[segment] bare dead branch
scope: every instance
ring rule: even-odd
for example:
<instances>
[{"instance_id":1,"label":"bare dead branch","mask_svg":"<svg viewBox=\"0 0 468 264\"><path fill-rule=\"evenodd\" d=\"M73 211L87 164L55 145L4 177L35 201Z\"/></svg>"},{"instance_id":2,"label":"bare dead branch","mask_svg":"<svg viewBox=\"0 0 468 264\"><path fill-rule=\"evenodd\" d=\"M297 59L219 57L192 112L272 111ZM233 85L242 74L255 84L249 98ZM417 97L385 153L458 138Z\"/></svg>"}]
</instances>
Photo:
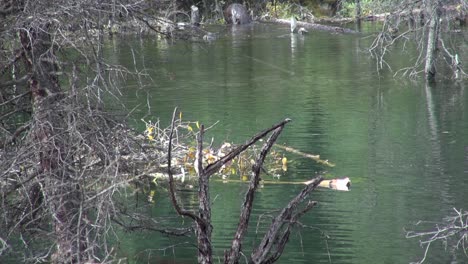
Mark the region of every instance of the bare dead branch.
<instances>
[{"instance_id":1,"label":"bare dead branch","mask_svg":"<svg viewBox=\"0 0 468 264\"><path fill-rule=\"evenodd\" d=\"M298 204L306 198L312 190L313 191L323 179L321 175L312 180L310 184L305 187L296 197L291 200L288 204L273 221L268 231L267 231L259 245L255 248L251 255L252 263L271 263L280 256L284 248L284 246L287 241L290 231L291 226L297 221L297 219L314 206L316 202L309 202L305 208L299 212L295 212ZM284 227L286 229L282 231Z\"/></svg>"},{"instance_id":2,"label":"bare dead branch","mask_svg":"<svg viewBox=\"0 0 468 264\"><path fill-rule=\"evenodd\" d=\"M278 137L281 133L286 123L284 123L278 127L274 130L269 138L264 144L258 157L252 169L253 171L253 176L250 181L249 188L246 193L244 203L243 203L239 221L236 232L229 251L225 253L225 263L229 263L231 264L238 263L242 246L243 239L248 227L249 222L256 190L257 190L260 179L260 173L266 156Z\"/></svg>"},{"instance_id":3,"label":"bare dead branch","mask_svg":"<svg viewBox=\"0 0 468 264\"><path fill-rule=\"evenodd\" d=\"M199 220L199 217L193 213L189 211L182 209L177 200L175 191L174 180L171 163L172 157L171 158L172 152L172 143L174 130L175 126L175 122L177 110L177 108L175 108L173 114L171 124L171 128L169 136L168 149L168 164L169 186L169 192L171 197L171 201L177 213L182 216L187 216L193 219L194 220Z\"/></svg>"},{"instance_id":4,"label":"bare dead branch","mask_svg":"<svg viewBox=\"0 0 468 264\"><path fill-rule=\"evenodd\" d=\"M196 222L197 226L197 236L198 258L198 262L204 264L212 263L212 250L211 237L213 228L211 224L211 202L209 190L209 175L203 167L202 162L203 141L204 135L204 125L201 125L199 133L197 135L197 152L196 154L197 158L195 166L198 168L197 172L199 180L198 194L199 206L198 218Z\"/></svg>"},{"instance_id":5,"label":"bare dead branch","mask_svg":"<svg viewBox=\"0 0 468 264\"><path fill-rule=\"evenodd\" d=\"M125 230L130 232L134 231L138 231L142 230L147 231L154 231L165 235L178 237L183 236L188 236L193 233L193 228L189 227L190 228L179 228L169 227L165 228L161 227L159 223L155 223L151 220L147 219L144 223L136 225L137 224L127 224L113 217L112 221L120 226ZM141 221L141 219L135 219L134 216L128 215L132 220Z\"/></svg>"},{"instance_id":6,"label":"bare dead branch","mask_svg":"<svg viewBox=\"0 0 468 264\"><path fill-rule=\"evenodd\" d=\"M20 134L24 132L28 129L29 129L31 124L30 123L26 123L20 127L13 133L9 139L4 142L1 142L0 140L0 149L5 147L15 141Z\"/></svg>"},{"instance_id":7,"label":"bare dead branch","mask_svg":"<svg viewBox=\"0 0 468 264\"><path fill-rule=\"evenodd\" d=\"M394 71L394 76L400 75L414 78L423 73L426 79L432 79L435 75L439 57L438 48L444 45L441 41L451 34L442 34L441 22L454 20L458 16L453 12L461 12L460 10L456 11L451 5L439 0L423 1L415 1L401 0L393 3L391 12L387 13L381 30L375 37L369 49L372 58L375 58L377 71L387 68L392 71L392 67L387 63L386 59L391 53L395 44L403 45L403 51L409 42L413 42L417 47L418 55L411 61L409 66L398 69ZM458 66L453 63L455 60L448 55L451 59L448 65L455 78L466 76L462 71L459 62ZM403 28L407 26L401 26L402 21L408 23L407 29L403 32L399 32ZM463 6L465 1L458 1L459 7Z\"/></svg>"},{"instance_id":8,"label":"bare dead branch","mask_svg":"<svg viewBox=\"0 0 468 264\"><path fill-rule=\"evenodd\" d=\"M24 76L16 80L8 81L9 82L0 83L0 88L9 87L7 86L21 85L26 84L26 83L30 77L29 75L24 75ZM20 98L28 94L29 92L24 93L24 94L16 96L13 98L7 101L0 104L0 106L5 104L13 100L19 99Z\"/></svg>"},{"instance_id":9,"label":"bare dead branch","mask_svg":"<svg viewBox=\"0 0 468 264\"><path fill-rule=\"evenodd\" d=\"M418 238L420 244L424 249L423 258L415 263L422 263L426 260L429 248L433 243L438 242L444 243L451 250L461 250L466 255L468 251L468 211L456 210L454 207L455 214L445 217L441 223L437 223L432 227L430 231L407 231L406 238ZM416 225L426 224L429 222L420 221Z\"/></svg>"},{"instance_id":10,"label":"bare dead branch","mask_svg":"<svg viewBox=\"0 0 468 264\"><path fill-rule=\"evenodd\" d=\"M458 54L451 54L453 53L449 51L445 44L445 41L442 39L440 39L441 48L450 59L450 61L446 63L449 65L449 66L453 74L453 78L457 79L460 78L460 72L462 76L467 76L467 73L463 71L462 67L461 66L461 62L458 56Z\"/></svg>"}]
</instances>

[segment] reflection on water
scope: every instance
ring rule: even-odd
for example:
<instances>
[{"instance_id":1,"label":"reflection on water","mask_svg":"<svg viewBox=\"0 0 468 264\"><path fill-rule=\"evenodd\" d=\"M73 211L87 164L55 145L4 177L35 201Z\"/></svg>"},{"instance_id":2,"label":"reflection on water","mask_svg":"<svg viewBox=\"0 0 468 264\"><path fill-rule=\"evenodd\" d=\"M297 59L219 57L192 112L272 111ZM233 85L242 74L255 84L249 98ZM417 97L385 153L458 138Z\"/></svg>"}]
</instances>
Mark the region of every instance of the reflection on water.
<instances>
[{"instance_id":1,"label":"reflection on water","mask_svg":"<svg viewBox=\"0 0 468 264\"><path fill-rule=\"evenodd\" d=\"M143 40L129 39L117 43L117 48L111 52L114 60L133 67L133 56L144 58L144 65L136 65L151 75L151 79L143 79L140 86L136 80L128 80L125 92L129 108L150 103L151 111L142 107L138 115L154 119L159 117L167 124L174 106L178 106L184 113L184 118L209 124L220 121L209 133L218 143L223 140L243 142L254 133L286 117L294 120L285 129L279 141L304 152L318 154L336 164L335 168L326 168L302 157L286 154L291 162L287 172L278 181L304 181L323 171L334 177L349 176L354 183L351 192L316 191L310 199L319 201L319 205L302 219L303 228L293 233L280 263L407 263L418 260L424 254L417 241L405 239L405 230L414 228L413 224L419 220L438 221L454 208L466 208L468 182L463 167L465 155L464 149L468 144L468 97L464 91L464 84L439 83L433 87L420 82L407 82L393 79L390 72L375 73L375 64L360 51L369 45L368 40L356 35L337 35L320 32L311 32L305 36L290 35L289 26L261 25L220 29L222 37L213 43L165 43L147 39ZM212 183L212 197L217 197L213 204L213 245L218 258L222 258L223 252L229 245L235 230L246 185L241 183L224 184ZM143 263L143 255L155 261L172 260L182 263L193 263L195 254L194 241L190 239L166 238L156 234L128 235L121 245L124 255ZM266 184L257 194L252 220L244 250L245 255L261 238L261 232L265 230L275 209L282 207L301 189L300 185ZM175 214L163 192L157 199L158 203L151 209L153 213L164 215ZM429 255L430 263L441 263L451 258L441 247L432 247ZM402 67L411 56L411 48L407 54L395 52L390 60L394 68ZM196 206L191 199L184 199L185 207Z\"/></svg>"}]
</instances>

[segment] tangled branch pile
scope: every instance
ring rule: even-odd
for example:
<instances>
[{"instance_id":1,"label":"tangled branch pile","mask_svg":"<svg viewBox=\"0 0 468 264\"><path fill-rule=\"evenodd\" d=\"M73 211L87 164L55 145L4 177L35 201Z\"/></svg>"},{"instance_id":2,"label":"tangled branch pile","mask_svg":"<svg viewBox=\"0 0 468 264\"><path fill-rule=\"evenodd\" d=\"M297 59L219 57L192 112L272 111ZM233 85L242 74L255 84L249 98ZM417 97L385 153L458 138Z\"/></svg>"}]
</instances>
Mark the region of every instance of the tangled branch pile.
<instances>
[{"instance_id":1,"label":"tangled branch pile","mask_svg":"<svg viewBox=\"0 0 468 264\"><path fill-rule=\"evenodd\" d=\"M174 171L174 177L181 180L190 179L194 180L197 176L196 159L196 136L200 128L199 122L183 121L181 114L178 119L174 120L174 138L172 143L173 151L171 163ZM227 179L232 176L238 177L242 180L247 180L251 174L251 168L254 163L255 155L260 151L258 147L254 145L247 151L243 152L233 160L221 167L217 174L223 179ZM145 136L150 144L144 144L157 148L152 151L166 152L169 141L169 132L170 128L161 128L159 121L155 122L146 122ZM216 162L236 147L233 143L225 142L218 147L213 142L203 150L202 160L203 166L207 166ZM281 173L287 170L288 161L283 152L272 151L265 163L264 171L273 177L280 177ZM155 160L155 162L146 163L144 171L156 181L160 179L164 180L168 180L167 167L167 163L161 162L161 160Z\"/></svg>"},{"instance_id":2,"label":"tangled branch pile","mask_svg":"<svg viewBox=\"0 0 468 264\"><path fill-rule=\"evenodd\" d=\"M400 74L413 78L418 76L420 73L424 73L426 78L430 80L436 76L436 72L442 72L438 75L458 79L467 77L466 69L463 66L460 55L463 50L459 47L450 46L452 42L452 38L456 38L459 31L459 27L465 25L468 20L468 6L466 1L443 1L439 0L423 1L416 1L400 0L393 3L386 8L387 13L383 14L384 21L381 32L378 33L369 49L370 54L376 61L376 65L378 70L385 68L391 69L391 65L387 62L386 58L397 45L402 51L410 47L409 43L413 42L419 54L411 63L413 64L396 71L395 75Z\"/></svg>"},{"instance_id":3,"label":"tangled branch pile","mask_svg":"<svg viewBox=\"0 0 468 264\"><path fill-rule=\"evenodd\" d=\"M118 65L111 65L103 55L104 35L106 26L125 20L143 21L149 17L144 14L149 8L145 1L82 1L0 1L0 14L3 18L0 30L0 89L0 159L0 191L1 195L0 254L9 254L12 261L25 262L49 261L55 263L107 262L114 254L107 241L112 229L111 221L121 210L115 199L120 193L121 187L142 176L138 174L138 165L132 161L146 150L127 128L102 111L106 106L105 101L110 97L118 98L119 88L115 86L118 79L130 76L138 77L140 73L131 71ZM133 180L127 177L134 174Z\"/></svg>"}]
</instances>

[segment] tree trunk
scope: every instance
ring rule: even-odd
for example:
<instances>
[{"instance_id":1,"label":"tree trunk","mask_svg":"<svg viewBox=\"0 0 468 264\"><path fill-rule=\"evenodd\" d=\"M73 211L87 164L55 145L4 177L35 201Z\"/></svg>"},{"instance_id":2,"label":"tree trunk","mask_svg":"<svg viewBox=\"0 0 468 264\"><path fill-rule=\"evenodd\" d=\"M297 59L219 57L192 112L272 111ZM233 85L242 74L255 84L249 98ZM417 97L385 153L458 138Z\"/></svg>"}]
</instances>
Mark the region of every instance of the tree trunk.
<instances>
[{"instance_id":1,"label":"tree trunk","mask_svg":"<svg viewBox=\"0 0 468 264\"><path fill-rule=\"evenodd\" d=\"M361 31L361 18L362 14L361 9L361 5L360 0L356 0L356 11L355 9L356 13L356 27L359 32Z\"/></svg>"},{"instance_id":2,"label":"tree trunk","mask_svg":"<svg viewBox=\"0 0 468 264\"><path fill-rule=\"evenodd\" d=\"M437 56L439 37L440 20L441 12L440 1L437 0L432 2L432 3L428 8L428 14L431 14L430 19L428 33L426 49L425 64L425 73L426 79L433 79L436 73L435 62Z\"/></svg>"},{"instance_id":3,"label":"tree trunk","mask_svg":"<svg viewBox=\"0 0 468 264\"><path fill-rule=\"evenodd\" d=\"M199 133L197 137L198 146L197 151L197 162L196 166L198 167L199 185L198 198L199 196L199 217L196 222L197 226L198 264L212 264L212 250L211 237L212 233L211 216L211 203L209 191L209 179L210 175L206 173L202 165L203 138L204 132L204 127L205 126L201 125Z\"/></svg>"},{"instance_id":4,"label":"tree trunk","mask_svg":"<svg viewBox=\"0 0 468 264\"><path fill-rule=\"evenodd\" d=\"M356 20L359 21L361 20L361 5L360 0L356 0Z\"/></svg>"},{"instance_id":5,"label":"tree trunk","mask_svg":"<svg viewBox=\"0 0 468 264\"><path fill-rule=\"evenodd\" d=\"M51 263L79 263L83 261L83 253L86 247L84 236L86 228L80 228L80 218L85 215L80 211L80 194L64 165L72 162L67 155L67 127L66 116L63 116L60 110L60 105L64 103L65 97L60 87L56 72L58 68L56 64L52 39L48 32L50 26L45 24L32 29L22 29L19 34L22 47L25 51L24 56L26 67L32 76L29 81L29 88L31 92L33 101L33 123L30 136L35 143L34 147L38 154L37 159L41 174L37 177L38 183L31 188L39 187L38 193L44 198L42 201L53 216L52 222L56 241L56 252L52 254Z\"/></svg>"},{"instance_id":6,"label":"tree trunk","mask_svg":"<svg viewBox=\"0 0 468 264\"><path fill-rule=\"evenodd\" d=\"M200 17L199 8L194 5L192 5L191 8L191 24L195 26L199 26L200 24Z\"/></svg>"}]
</instances>

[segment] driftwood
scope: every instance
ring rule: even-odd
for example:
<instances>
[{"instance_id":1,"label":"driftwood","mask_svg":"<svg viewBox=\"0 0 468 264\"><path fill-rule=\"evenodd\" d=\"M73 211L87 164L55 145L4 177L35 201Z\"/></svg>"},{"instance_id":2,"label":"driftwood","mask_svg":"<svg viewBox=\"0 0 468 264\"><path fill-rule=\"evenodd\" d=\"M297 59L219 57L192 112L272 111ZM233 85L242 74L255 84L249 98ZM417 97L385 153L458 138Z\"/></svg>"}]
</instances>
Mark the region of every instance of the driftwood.
<instances>
[{"instance_id":1,"label":"driftwood","mask_svg":"<svg viewBox=\"0 0 468 264\"><path fill-rule=\"evenodd\" d=\"M297 21L297 26L303 27L307 29L308 29L331 32L336 33L357 33L357 31L350 29L341 27L325 25L314 23L307 22ZM291 21L288 19L280 19L270 18L272 19L264 20L260 20L260 22L273 23L285 24L290 25Z\"/></svg>"},{"instance_id":2,"label":"driftwood","mask_svg":"<svg viewBox=\"0 0 468 264\"><path fill-rule=\"evenodd\" d=\"M209 194L209 184L210 176L217 172L224 165L264 137L271 133L270 137L264 144L252 168L253 173L242 206L238 226L230 248L225 251L224 263L238 263L241 256L241 251L244 237L248 227L256 191L259 185L262 166L266 156L287 123L292 120L286 119L263 131L258 133L244 144L237 147L215 162L204 167L202 162L203 154L203 146L204 126L201 124L197 139L197 157L196 164L199 183L198 195L199 203L199 209L197 213L191 212L182 208L177 199L174 184L174 178L171 171L171 157L173 133L177 108L173 113L172 129L169 137L168 160L169 190L173 206L179 215L190 217L196 224L196 228L198 255L198 263L213 263L211 236L213 228L211 224L211 202ZM281 255L288 240L291 229L300 217L312 208L317 202L309 202L300 209L300 203L319 185L323 178L319 176L314 179L293 199L289 203L274 220L258 247L253 251L250 263L271 263L277 260Z\"/></svg>"}]
</instances>

